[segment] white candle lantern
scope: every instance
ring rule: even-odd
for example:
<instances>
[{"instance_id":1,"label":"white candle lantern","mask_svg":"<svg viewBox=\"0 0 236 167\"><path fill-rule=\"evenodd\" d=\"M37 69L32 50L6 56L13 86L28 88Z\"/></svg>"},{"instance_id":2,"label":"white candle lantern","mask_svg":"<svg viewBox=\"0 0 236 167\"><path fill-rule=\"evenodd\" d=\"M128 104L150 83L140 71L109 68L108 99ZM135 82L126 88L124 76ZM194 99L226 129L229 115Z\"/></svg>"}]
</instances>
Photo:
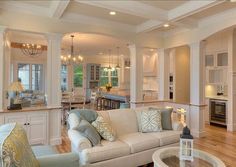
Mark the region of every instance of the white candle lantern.
<instances>
[{"instance_id":1,"label":"white candle lantern","mask_svg":"<svg viewBox=\"0 0 236 167\"><path fill-rule=\"evenodd\" d=\"M181 160L188 160L193 161L193 137L190 133L190 131L188 127L186 125L183 130L183 134L180 135L180 154L179 152L180 156L179 155L180 159Z\"/></svg>"}]
</instances>

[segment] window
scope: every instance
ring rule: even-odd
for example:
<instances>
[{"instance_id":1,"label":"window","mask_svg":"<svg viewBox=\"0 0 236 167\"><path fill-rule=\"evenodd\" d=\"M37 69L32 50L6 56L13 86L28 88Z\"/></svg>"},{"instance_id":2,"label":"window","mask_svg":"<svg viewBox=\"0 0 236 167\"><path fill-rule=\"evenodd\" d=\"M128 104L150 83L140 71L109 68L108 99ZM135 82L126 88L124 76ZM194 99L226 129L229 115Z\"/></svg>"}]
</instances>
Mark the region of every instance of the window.
<instances>
[{"instance_id":1,"label":"window","mask_svg":"<svg viewBox=\"0 0 236 167\"><path fill-rule=\"evenodd\" d=\"M100 74L100 84L101 86L105 86L109 81L109 76L108 71L105 70L105 67L101 67Z\"/></svg>"},{"instance_id":2,"label":"window","mask_svg":"<svg viewBox=\"0 0 236 167\"><path fill-rule=\"evenodd\" d=\"M116 70L112 71L111 72L111 76L110 74L112 86L117 87L118 87L118 71Z\"/></svg>"},{"instance_id":3,"label":"window","mask_svg":"<svg viewBox=\"0 0 236 167\"><path fill-rule=\"evenodd\" d=\"M83 65L81 64L79 65L75 65L74 68L74 87L82 87L83 85Z\"/></svg>"},{"instance_id":4,"label":"window","mask_svg":"<svg viewBox=\"0 0 236 167\"><path fill-rule=\"evenodd\" d=\"M24 87L25 90L35 90L42 91L43 89L43 65L41 64L27 64L19 63L18 66L18 78L21 82Z\"/></svg>"},{"instance_id":5,"label":"window","mask_svg":"<svg viewBox=\"0 0 236 167\"><path fill-rule=\"evenodd\" d=\"M114 71L108 71L104 70L106 69L105 67L101 67L100 84L100 86L104 86L108 83L111 82L111 83L113 87L117 87L119 86L118 71L116 68Z\"/></svg>"},{"instance_id":6,"label":"window","mask_svg":"<svg viewBox=\"0 0 236 167\"><path fill-rule=\"evenodd\" d=\"M61 68L61 90L64 91L68 89L68 84L67 79L68 73L67 66L66 65L62 65Z\"/></svg>"},{"instance_id":7,"label":"window","mask_svg":"<svg viewBox=\"0 0 236 167\"><path fill-rule=\"evenodd\" d=\"M29 90L30 88L30 65L28 64L18 64L18 78L21 82L24 88L24 89Z\"/></svg>"}]
</instances>

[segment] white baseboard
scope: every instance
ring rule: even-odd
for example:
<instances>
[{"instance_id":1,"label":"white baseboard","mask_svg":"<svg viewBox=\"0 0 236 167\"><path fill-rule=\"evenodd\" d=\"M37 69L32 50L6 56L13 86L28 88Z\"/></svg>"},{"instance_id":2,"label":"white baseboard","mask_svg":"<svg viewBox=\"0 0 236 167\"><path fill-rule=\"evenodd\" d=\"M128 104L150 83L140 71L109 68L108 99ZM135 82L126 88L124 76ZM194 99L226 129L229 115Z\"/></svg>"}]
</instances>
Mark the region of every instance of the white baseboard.
<instances>
[{"instance_id":1,"label":"white baseboard","mask_svg":"<svg viewBox=\"0 0 236 167\"><path fill-rule=\"evenodd\" d=\"M191 133L194 137L199 138L207 136L206 135L206 131L199 131L191 129Z\"/></svg>"},{"instance_id":2,"label":"white baseboard","mask_svg":"<svg viewBox=\"0 0 236 167\"><path fill-rule=\"evenodd\" d=\"M234 132L232 131L236 131L236 124L227 124L227 131Z\"/></svg>"}]
</instances>

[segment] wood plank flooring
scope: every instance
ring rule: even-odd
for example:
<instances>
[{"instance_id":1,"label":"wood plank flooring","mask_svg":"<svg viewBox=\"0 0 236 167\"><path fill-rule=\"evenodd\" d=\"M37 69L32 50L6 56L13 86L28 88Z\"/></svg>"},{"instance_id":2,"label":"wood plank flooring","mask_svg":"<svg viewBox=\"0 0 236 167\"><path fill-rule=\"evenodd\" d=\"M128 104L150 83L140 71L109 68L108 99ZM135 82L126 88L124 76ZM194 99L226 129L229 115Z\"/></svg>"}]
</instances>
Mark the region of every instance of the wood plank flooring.
<instances>
[{"instance_id":1,"label":"wood plank flooring","mask_svg":"<svg viewBox=\"0 0 236 167\"><path fill-rule=\"evenodd\" d=\"M227 167L236 167L236 132L227 132L225 128L207 125L206 126L206 137L197 139L194 139L194 148L196 148L205 151L214 155L223 160ZM62 153L70 152L71 148L70 143L70 141L67 135L67 128L63 126L62 129L62 144L57 146L56 146L59 152ZM149 165L147 166L151 166L153 165Z\"/></svg>"}]
</instances>

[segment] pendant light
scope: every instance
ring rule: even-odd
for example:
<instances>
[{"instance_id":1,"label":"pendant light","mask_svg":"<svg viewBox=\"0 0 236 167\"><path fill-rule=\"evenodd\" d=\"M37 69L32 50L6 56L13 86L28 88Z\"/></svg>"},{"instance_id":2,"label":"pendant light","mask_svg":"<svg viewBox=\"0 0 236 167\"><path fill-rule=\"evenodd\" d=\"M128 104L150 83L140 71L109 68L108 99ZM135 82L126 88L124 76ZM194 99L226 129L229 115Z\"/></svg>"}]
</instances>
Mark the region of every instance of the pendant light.
<instances>
[{"instance_id":1,"label":"pendant light","mask_svg":"<svg viewBox=\"0 0 236 167\"><path fill-rule=\"evenodd\" d=\"M109 48L108 52L109 56L109 65L108 70L111 71L112 67L111 69L110 61L111 51Z\"/></svg>"},{"instance_id":2,"label":"pendant light","mask_svg":"<svg viewBox=\"0 0 236 167\"><path fill-rule=\"evenodd\" d=\"M117 47L117 62L116 69L120 69L121 68L119 64L119 51L120 47Z\"/></svg>"}]
</instances>

